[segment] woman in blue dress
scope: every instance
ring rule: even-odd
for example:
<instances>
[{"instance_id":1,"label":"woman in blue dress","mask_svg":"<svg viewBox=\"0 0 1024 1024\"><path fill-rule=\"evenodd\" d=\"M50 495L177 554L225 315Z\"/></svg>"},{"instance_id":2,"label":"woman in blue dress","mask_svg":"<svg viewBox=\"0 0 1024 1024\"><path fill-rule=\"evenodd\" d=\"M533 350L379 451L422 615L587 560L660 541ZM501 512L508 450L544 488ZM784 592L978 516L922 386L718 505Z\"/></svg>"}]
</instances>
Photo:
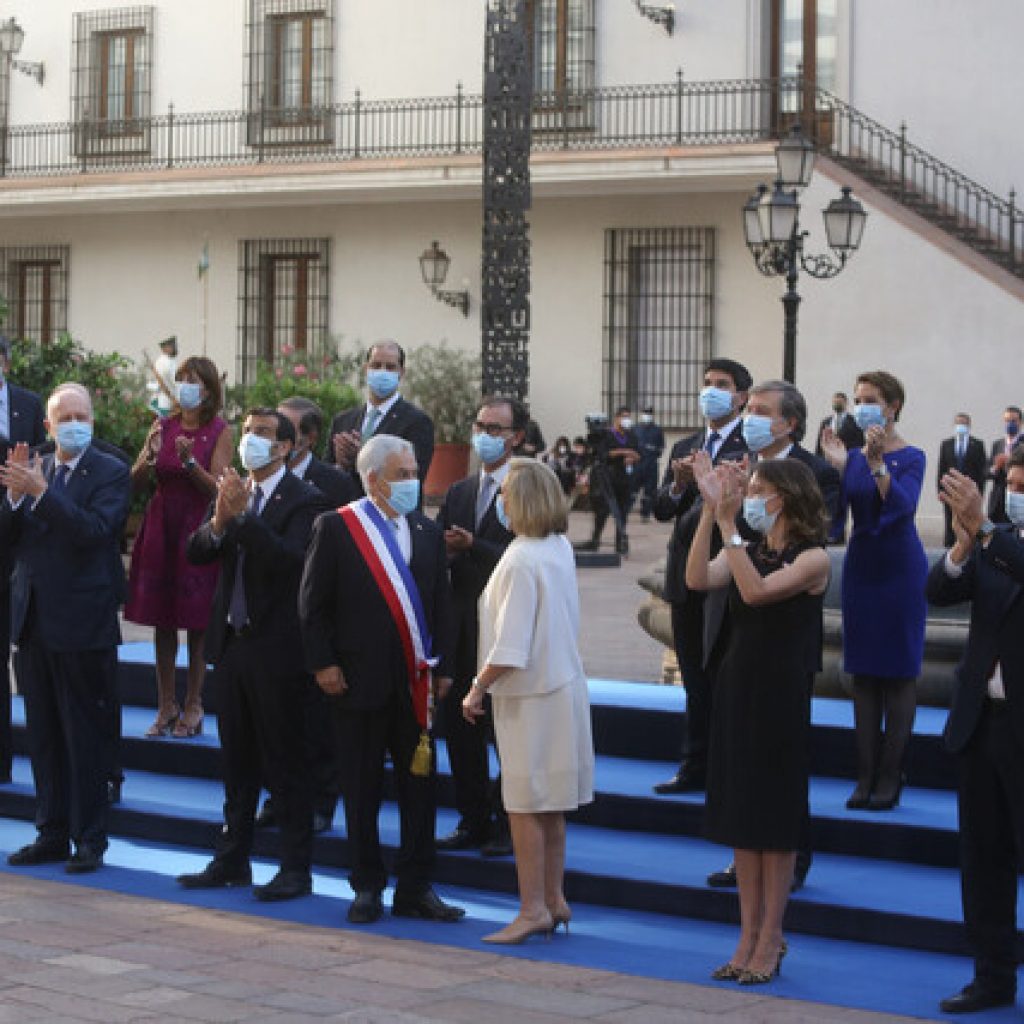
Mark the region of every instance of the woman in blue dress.
<instances>
[{"instance_id":1,"label":"woman in blue dress","mask_svg":"<svg viewBox=\"0 0 1024 1024\"><path fill-rule=\"evenodd\" d=\"M928 564L914 521L925 470L925 454L906 443L895 428L906 399L901 383L886 371L863 372L856 381L854 417L865 434L864 448L848 450L829 428L823 432L822 451L842 475L841 504L836 528L843 523L849 508L854 522L843 567L842 596L844 669L853 679L858 784L846 803L850 809L889 810L898 803L902 788L904 755L912 730L916 707L916 682L922 663L926 613L925 586Z\"/></svg>"}]
</instances>

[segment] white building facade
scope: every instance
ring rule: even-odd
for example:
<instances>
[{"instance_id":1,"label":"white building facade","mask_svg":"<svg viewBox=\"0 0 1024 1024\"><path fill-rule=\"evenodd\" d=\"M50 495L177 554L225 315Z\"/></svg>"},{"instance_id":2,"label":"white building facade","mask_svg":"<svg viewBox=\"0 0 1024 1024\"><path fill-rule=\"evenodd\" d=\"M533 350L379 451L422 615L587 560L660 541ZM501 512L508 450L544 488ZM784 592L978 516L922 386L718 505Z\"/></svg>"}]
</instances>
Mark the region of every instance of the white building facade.
<instances>
[{"instance_id":1,"label":"white building facade","mask_svg":"<svg viewBox=\"0 0 1024 1024\"><path fill-rule=\"evenodd\" d=\"M740 210L757 183L775 178L773 132L814 107L813 128L834 151L802 198L810 252L826 248L818 212L849 183L870 213L863 244L840 275L825 283L801 276L797 379L817 420L837 387L851 392L857 371L885 367L908 387L903 433L933 456L959 410L972 413L978 435L992 441L1005 404L1024 404L1014 345L1024 334L1024 280L1004 266L1024 249L1024 225L996 201L982 206L999 257L995 260L892 194L892 184L858 171L857 156L878 146L881 160L928 178L927 160L891 144L905 120L909 139L1004 201L1024 164L1024 135L1011 131L996 96L1015 97L1024 77L1012 43L1024 34L1024 8L1014 0L990 0L971 8L945 0L679 0L671 35L628 0L533 0L529 5L537 103L534 117L530 401L547 437L580 433L586 412L652 401L670 430L693 427L702 365L714 354L740 359L761 379L781 374L783 282L759 275L744 242ZM332 344L394 337L407 346L443 340L472 351L480 346L482 0L170 0L149 4L9 0L0 21L13 16L25 31L19 60L44 63L42 84L0 54L0 291L9 306L7 330L43 342L65 327L92 348L138 355L175 333L184 355L204 349L236 381L290 345L318 355ZM452 258L448 287L470 290L470 316L435 300L421 280L418 256L435 238ZM960 189L938 203L948 213L979 206L973 191ZM929 485L922 521L941 518ZM780 89L777 76L798 74L810 85ZM203 251L210 260L204 279L196 271Z\"/></svg>"}]
</instances>

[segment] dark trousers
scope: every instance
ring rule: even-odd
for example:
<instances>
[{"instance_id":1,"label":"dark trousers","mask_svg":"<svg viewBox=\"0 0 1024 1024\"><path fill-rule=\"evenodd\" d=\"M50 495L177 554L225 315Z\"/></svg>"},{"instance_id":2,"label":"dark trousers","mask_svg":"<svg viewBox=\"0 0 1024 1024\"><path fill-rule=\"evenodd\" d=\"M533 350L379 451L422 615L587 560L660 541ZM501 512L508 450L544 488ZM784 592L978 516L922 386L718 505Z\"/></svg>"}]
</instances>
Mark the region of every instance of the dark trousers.
<instances>
[{"instance_id":1,"label":"dark trousers","mask_svg":"<svg viewBox=\"0 0 1024 1024\"><path fill-rule=\"evenodd\" d=\"M486 838L491 835L495 819L501 822L504 818L499 781L489 779L488 744L494 742L493 722L490 710L490 699L485 700L486 713L471 724L463 718L461 705L470 688L472 676L456 679L441 705L441 724L446 742L455 789L455 801L460 817L460 824L478 836Z\"/></svg>"},{"instance_id":2,"label":"dark trousers","mask_svg":"<svg viewBox=\"0 0 1024 1024\"><path fill-rule=\"evenodd\" d=\"M337 729L337 721L331 700L316 684L307 688L305 710L305 730L310 783L314 810L328 819L333 819L341 784L341 767Z\"/></svg>"},{"instance_id":3,"label":"dark trousers","mask_svg":"<svg viewBox=\"0 0 1024 1024\"><path fill-rule=\"evenodd\" d=\"M943 504L944 526L944 546L948 548L953 546L955 542L955 534L952 527L952 513L948 505Z\"/></svg>"},{"instance_id":4,"label":"dark trousers","mask_svg":"<svg viewBox=\"0 0 1024 1024\"><path fill-rule=\"evenodd\" d=\"M22 639L19 682L23 684L30 754L37 801L36 827L45 842L64 843L71 839L77 847L101 853L107 848L107 781L111 771L116 741L112 731L112 707L116 709L117 648L72 652L55 652L48 649L29 627Z\"/></svg>"},{"instance_id":5,"label":"dark trousers","mask_svg":"<svg viewBox=\"0 0 1024 1024\"><path fill-rule=\"evenodd\" d=\"M672 603L671 608L671 619L674 647L687 698L682 761L693 771L703 775L706 769L711 717L711 705L712 697L710 676L704 666L704 600L703 595L690 592L683 603Z\"/></svg>"},{"instance_id":6,"label":"dark trousers","mask_svg":"<svg viewBox=\"0 0 1024 1024\"><path fill-rule=\"evenodd\" d=\"M11 721L10 635L10 620L11 616L9 579L0 576L0 780L10 776L13 756L13 743Z\"/></svg>"},{"instance_id":7,"label":"dark trousers","mask_svg":"<svg viewBox=\"0 0 1024 1024\"><path fill-rule=\"evenodd\" d=\"M651 515L659 484L658 469L658 461L654 460L642 460L638 465L634 479L634 493L640 495L640 503L639 508L641 516L645 519Z\"/></svg>"},{"instance_id":8,"label":"dark trousers","mask_svg":"<svg viewBox=\"0 0 1024 1024\"><path fill-rule=\"evenodd\" d=\"M429 887L435 856L434 834L436 813L434 764L428 776L413 776L409 770L421 733L408 699L393 695L382 709L368 711L341 710L339 720L343 775L343 794L351 863L350 884L355 892L380 892L386 886L387 874L380 845L378 821L384 786L386 753L390 753L395 787L400 814L400 848L395 860L396 890L413 899Z\"/></svg>"},{"instance_id":9,"label":"dark trousers","mask_svg":"<svg viewBox=\"0 0 1024 1024\"><path fill-rule=\"evenodd\" d=\"M280 664L279 641L251 636L233 636L216 668L215 679L218 689L218 716L225 794L225 828L217 842L216 858L232 866L247 866L253 843L254 823L262 779L267 779L281 836L281 870L310 872L312 853L312 810L304 726L308 687L314 685L307 674L273 671L268 665ZM301 654L296 651L295 662L301 664Z\"/></svg>"},{"instance_id":10,"label":"dark trousers","mask_svg":"<svg viewBox=\"0 0 1024 1024\"><path fill-rule=\"evenodd\" d=\"M1016 989L1016 917L1018 870L1024 856L1024 747L1015 736L1008 706L988 702L970 743L960 757L959 810L962 902L968 938L975 960L975 976L985 984L1008 992Z\"/></svg>"},{"instance_id":11,"label":"dark trousers","mask_svg":"<svg viewBox=\"0 0 1024 1024\"><path fill-rule=\"evenodd\" d=\"M608 489L607 493L602 486L596 486L592 475L590 496L594 514L593 535L592 539L595 544L599 542L607 521L612 512L609 503L609 498L615 502L621 517L622 530L617 523L615 527L616 543L620 542L625 533L625 525L629 510L631 495L629 478L608 473L606 478Z\"/></svg>"}]
</instances>

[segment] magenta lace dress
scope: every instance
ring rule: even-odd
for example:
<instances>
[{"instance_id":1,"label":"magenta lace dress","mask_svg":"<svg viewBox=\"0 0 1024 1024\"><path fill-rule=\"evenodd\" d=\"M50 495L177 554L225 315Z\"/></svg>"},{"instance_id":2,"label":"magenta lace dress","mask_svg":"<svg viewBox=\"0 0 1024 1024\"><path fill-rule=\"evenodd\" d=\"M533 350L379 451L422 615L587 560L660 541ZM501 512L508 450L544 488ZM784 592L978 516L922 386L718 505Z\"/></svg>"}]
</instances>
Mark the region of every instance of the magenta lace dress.
<instances>
[{"instance_id":1,"label":"magenta lace dress","mask_svg":"<svg viewBox=\"0 0 1024 1024\"><path fill-rule=\"evenodd\" d=\"M211 498L191 482L188 472L181 464L176 449L176 438L183 434L194 439L193 458L209 472L214 448L226 424L219 416L196 430L186 430L178 417L165 419L162 424L161 444L156 463L156 492L148 504L133 548L129 576L129 594L124 618L135 623L170 629L204 630L207 626L218 576L218 564L195 566L188 563L184 554L188 537L203 521Z\"/></svg>"}]
</instances>

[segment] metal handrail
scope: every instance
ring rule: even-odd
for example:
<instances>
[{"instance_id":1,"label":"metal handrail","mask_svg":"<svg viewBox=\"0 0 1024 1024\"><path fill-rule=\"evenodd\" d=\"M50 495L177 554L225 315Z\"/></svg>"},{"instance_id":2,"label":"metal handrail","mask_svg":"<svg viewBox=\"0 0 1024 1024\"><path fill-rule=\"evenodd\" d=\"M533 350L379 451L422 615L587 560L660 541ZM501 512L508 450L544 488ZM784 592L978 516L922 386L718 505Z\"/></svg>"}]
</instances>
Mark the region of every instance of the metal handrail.
<instances>
[{"instance_id":1,"label":"metal handrail","mask_svg":"<svg viewBox=\"0 0 1024 1024\"><path fill-rule=\"evenodd\" d=\"M1012 191L1006 200L909 141L904 127L895 132L825 90L795 78L685 81L680 71L671 82L603 87L580 91L536 94L534 104L532 149L581 151L748 143L775 140L794 123L800 123L822 152L1024 278L1024 215ZM480 155L483 136L483 98L463 91L460 84L452 96L367 100L357 91L352 100L323 107L182 113L171 106L167 113L115 122L96 120L17 126L0 131L0 177L15 178L221 166L270 165L396 158Z\"/></svg>"}]
</instances>

